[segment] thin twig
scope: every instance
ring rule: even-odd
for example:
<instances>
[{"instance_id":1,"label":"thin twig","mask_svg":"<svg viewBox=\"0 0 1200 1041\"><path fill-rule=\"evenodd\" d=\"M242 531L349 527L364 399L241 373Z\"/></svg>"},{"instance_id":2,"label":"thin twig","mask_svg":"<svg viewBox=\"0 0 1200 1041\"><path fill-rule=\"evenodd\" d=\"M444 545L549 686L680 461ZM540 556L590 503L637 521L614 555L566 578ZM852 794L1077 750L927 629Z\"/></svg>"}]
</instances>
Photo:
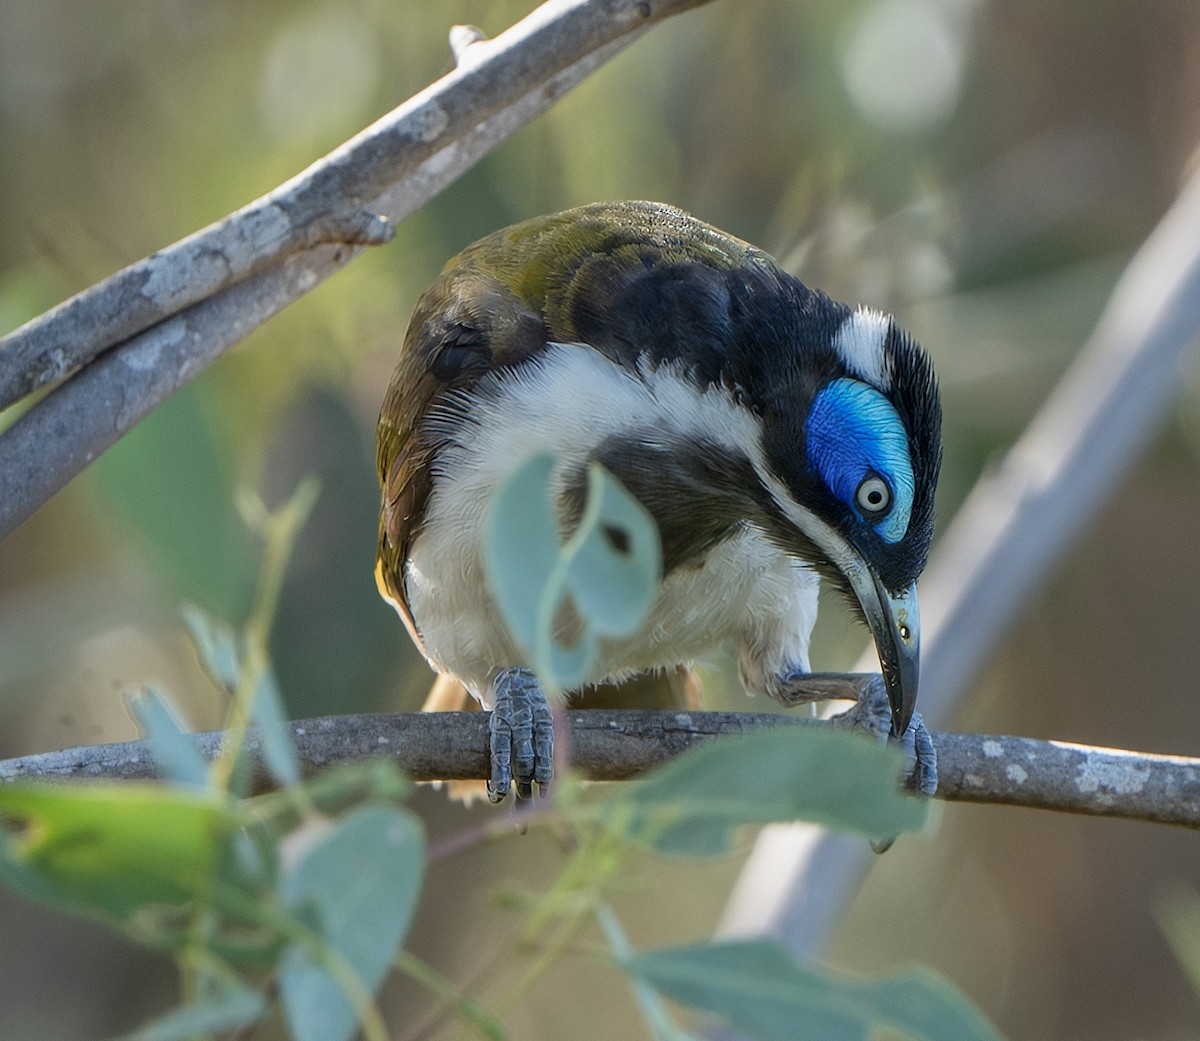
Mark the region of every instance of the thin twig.
<instances>
[{"instance_id":1,"label":"thin twig","mask_svg":"<svg viewBox=\"0 0 1200 1041\"><path fill-rule=\"evenodd\" d=\"M0 539L7 534L154 407L262 323L370 246L388 241L394 223L415 210L654 23L708 0L550 0L493 41L457 39L457 68L290 181L223 220L115 274L0 340L0 408L68 374L75 373L0 435Z\"/></svg>"},{"instance_id":2,"label":"thin twig","mask_svg":"<svg viewBox=\"0 0 1200 1041\"><path fill-rule=\"evenodd\" d=\"M1200 759L1099 748L1024 738L954 733L933 734L938 751L940 782L938 796L951 801L1004 804L1200 827ZM483 779L487 774L487 716L476 711L327 717L292 723L292 733L307 773L329 766L386 755L416 780ZM597 710L566 712L570 733L571 765L591 780L628 780L712 738L778 725L825 725L819 719L759 713L617 711ZM151 779L157 774L147 746L137 741L64 750L0 762L0 781L40 780ZM217 755L225 734L214 732L194 736L199 748L210 758Z\"/></svg>"}]
</instances>

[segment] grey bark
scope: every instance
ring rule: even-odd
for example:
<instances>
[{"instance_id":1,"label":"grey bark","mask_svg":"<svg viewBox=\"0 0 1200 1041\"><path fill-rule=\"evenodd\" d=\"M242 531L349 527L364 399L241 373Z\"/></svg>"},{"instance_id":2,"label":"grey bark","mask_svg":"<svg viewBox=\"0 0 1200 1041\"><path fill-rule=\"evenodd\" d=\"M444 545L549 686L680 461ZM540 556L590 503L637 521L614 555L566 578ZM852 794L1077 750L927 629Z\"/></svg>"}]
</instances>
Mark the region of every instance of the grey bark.
<instances>
[{"instance_id":1,"label":"grey bark","mask_svg":"<svg viewBox=\"0 0 1200 1041\"><path fill-rule=\"evenodd\" d=\"M938 797L954 801L1004 804L1200 827L1200 760L1009 737L954 733L933 734L938 750L940 780ZM307 774L332 765L388 756L415 780L484 779L487 775L487 716L479 712L439 712L327 717L291 723L291 732ZM570 764L588 778L607 781L628 780L712 738L778 725L824 725L820 720L759 713L611 711L595 710L566 712ZM0 782L26 779L81 780L146 780L157 775L148 747L138 741L69 749L0 762ZM193 738L209 759L218 754L224 734L213 731ZM259 791L271 783L260 773Z\"/></svg>"},{"instance_id":2,"label":"grey bark","mask_svg":"<svg viewBox=\"0 0 1200 1041\"><path fill-rule=\"evenodd\" d=\"M651 25L708 0L550 0L493 41L458 33L453 41L458 63L454 70L288 182L221 221L113 275L0 339L0 408L49 383L69 377L0 435L0 539L6 535L159 403L259 325L366 249L391 239L392 224L415 210Z\"/></svg>"}]
</instances>

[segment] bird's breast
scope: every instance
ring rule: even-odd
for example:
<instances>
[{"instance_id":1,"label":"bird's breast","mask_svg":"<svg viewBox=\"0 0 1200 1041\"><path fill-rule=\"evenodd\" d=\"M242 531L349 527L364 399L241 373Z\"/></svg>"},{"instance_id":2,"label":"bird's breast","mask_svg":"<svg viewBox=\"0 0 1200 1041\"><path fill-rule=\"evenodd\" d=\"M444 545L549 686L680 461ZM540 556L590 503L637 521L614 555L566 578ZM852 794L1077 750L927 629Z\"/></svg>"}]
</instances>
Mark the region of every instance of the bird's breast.
<instances>
[{"instance_id":1,"label":"bird's breast","mask_svg":"<svg viewBox=\"0 0 1200 1041\"><path fill-rule=\"evenodd\" d=\"M412 545L404 575L409 605L430 661L438 670L456 675L484 704L495 672L524 661L500 617L487 584L483 555L490 505L500 487L524 461L547 451L557 458L553 491L563 497L570 476L584 468L599 446L633 429L656 430L663 439L705 436L734 443L756 435L749 419L721 389L694 387L668 373L634 373L580 345L551 345L539 362L495 377L473 394L452 401L429 417L426 433L438 446L433 462L433 483L422 528ZM815 616L818 579L781 551L753 523L738 524L701 557L667 574L647 621L631 638L602 643L589 683L697 659L731 638L766 671L791 666L807 667L808 638Z\"/></svg>"}]
</instances>

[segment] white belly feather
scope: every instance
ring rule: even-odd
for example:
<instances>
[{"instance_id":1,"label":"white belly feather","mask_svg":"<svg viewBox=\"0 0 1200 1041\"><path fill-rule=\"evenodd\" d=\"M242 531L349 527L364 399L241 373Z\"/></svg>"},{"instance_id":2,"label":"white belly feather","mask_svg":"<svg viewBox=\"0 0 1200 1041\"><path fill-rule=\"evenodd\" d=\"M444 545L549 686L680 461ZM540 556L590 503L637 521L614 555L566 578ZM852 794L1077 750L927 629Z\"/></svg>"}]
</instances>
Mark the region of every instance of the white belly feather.
<instances>
[{"instance_id":1,"label":"white belly feather","mask_svg":"<svg viewBox=\"0 0 1200 1041\"><path fill-rule=\"evenodd\" d=\"M454 410L472 417L464 429L456 419L446 419L446 431L461 433L439 454L422 532L413 544L405 574L409 604L432 666L459 678L486 707L490 701L490 684L497 670L526 663L509 636L486 584L482 556L488 507L501 483L524 461L538 453L554 452L562 472L578 468L604 438L652 421L669 432L700 434L738 446L758 443L753 419L718 387L702 391L664 370L632 374L590 349L573 345L552 345L542 363L504 375L504 394L475 398ZM630 639L602 643L590 683L634 672L690 662L726 640L737 645L743 681L749 691L771 693L779 676L808 669L808 644L817 609L818 576L777 549L757 528L747 525L712 551L701 566L678 569L666 578L647 623Z\"/></svg>"}]
</instances>

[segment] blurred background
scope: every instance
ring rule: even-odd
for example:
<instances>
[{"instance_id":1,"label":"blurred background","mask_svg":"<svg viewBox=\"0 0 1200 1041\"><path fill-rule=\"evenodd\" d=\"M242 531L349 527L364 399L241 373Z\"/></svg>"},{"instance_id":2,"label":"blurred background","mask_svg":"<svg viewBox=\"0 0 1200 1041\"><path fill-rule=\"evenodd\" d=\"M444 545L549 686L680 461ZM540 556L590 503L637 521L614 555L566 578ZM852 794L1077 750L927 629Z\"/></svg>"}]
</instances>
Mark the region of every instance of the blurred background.
<instances>
[{"instance_id":1,"label":"blurred background","mask_svg":"<svg viewBox=\"0 0 1200 1041\"><path fill-rule=\"evenodd\" d=\"M1172 199L1200 141L1200 6L1193 0L877 0L737 3L725 0L657 27L399 228L396 236L269 323L144 422L0 546L0 758L135 736L121 693L152 681L170 691L197 730L219 726L222 706L201 675L177 614L185 601L237 623L247 612L258 554L233 505L241 485L276 503L312 472L324 490L292 565L272 651L293 716L417 708L431 677L371 579L377 511L372 439L376 415L414 299L448 257L481 234L525 217L604 198L667 200L774 253L792 272L836 297L894 311L931 351L941 375L947 426L939 514L947 520L979 473L1018 435L1088 334L1122 267ZM532 0L258 0L5 0L0 7L0 332L267 191L450 68L446 30L464 21L496 34L533 8ZM831 951L836 965L866 973L920 960L957 981L1012 1039L1200 1039L1200 1001L1163 937L1174 894L1200 886L1198 837L1183 830L999 808L949 806L936 835L904 841L878 862ZM1195 588L1200 582L1200 382L1188 371L1166 433L1029 606L957 714L956 728L1200 755ZM97 1039L128 1030L175 999L173 968L102 929L0 896L0 1040ZM505 878L534 888L552 878L564 855L548 838L531 834L442 862L429 882L410 946L448 975L496 998L490 970L521 920L496 897ZM705 938L714 926L741 858L703 865L643 860L616 906L640 948ZM644 1034L623 979L586 954L571 957L507 1019L515 1037L611 1038ZM849 668L866 640L834 600L819 623L818 668ZM489 817L424 790L415 800L434 837ZM416 1036L429 1007L424 994L398 985L385 1001L399 1036ZM706 662L711 706L749 708L733 683L727 655Z\"/></svg>"}]
</instances>

